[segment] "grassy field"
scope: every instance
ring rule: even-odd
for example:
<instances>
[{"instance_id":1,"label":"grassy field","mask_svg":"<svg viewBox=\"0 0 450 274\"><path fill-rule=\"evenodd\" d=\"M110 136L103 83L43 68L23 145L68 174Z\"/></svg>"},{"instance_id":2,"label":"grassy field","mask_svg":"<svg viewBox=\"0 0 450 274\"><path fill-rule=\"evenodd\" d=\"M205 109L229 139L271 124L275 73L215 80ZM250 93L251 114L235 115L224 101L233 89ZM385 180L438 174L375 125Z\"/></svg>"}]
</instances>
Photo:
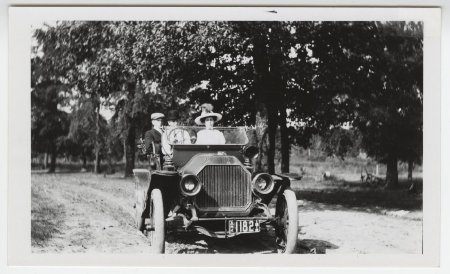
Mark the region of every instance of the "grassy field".
<instances>
[{"instance_id":1,"label":"grassy field","mask_svg":"<svg viewBox=\"0 0 450 274\"><path fill-rule=\"evenodd\" d=\"M304 151L300 149L292 149L290 160L290 171L293 176L303 173L319 181L323 177L323 172L328 172L336 178L351 181L359 180L361 173L366 170L371 173L375 173L377 164L379 168L379 175L383 177L386 172L386 168L384 164L379 164L369 158L345 158L344 160L334 157L326 157L322 155L318 156L314 155L310 156L306 155ZM81 162L74 162L63 159L57 159L57 170L60 172L78 172L82 170L82 166ZM399 162L398 169L400 178L406 178L408 168L406 163ZM116 173L123 173L125 162L116 162L111 165L111 169ZM35 158L32 162L32 170L43 170L42 162ZM134 163L136 168L143 168L147 166L147 162L138 160ZM414 171L415 177L421 177L422 171L422 166L415 166ZM280 168L281 164L279 154L275 161L276 172L280 173ZM93 162L87 162L87 171L94 171ZM102 170L107 171L106 163L102 163Z\"/></svg>"},{"instance_id":2,"label":"grassy field","mask_svg":"<svg viewBox=\"0 0 450 274\"><path fill-rule=\"evenodd\" d=\"M50 238L54 237L64 229L65 209L65 205L56 201L48 188L42 184L32 184L31 199L32 206L31 213L31 225L32 229L31 232L32 246L44 246Z\"/></svg>"}]
</instances>

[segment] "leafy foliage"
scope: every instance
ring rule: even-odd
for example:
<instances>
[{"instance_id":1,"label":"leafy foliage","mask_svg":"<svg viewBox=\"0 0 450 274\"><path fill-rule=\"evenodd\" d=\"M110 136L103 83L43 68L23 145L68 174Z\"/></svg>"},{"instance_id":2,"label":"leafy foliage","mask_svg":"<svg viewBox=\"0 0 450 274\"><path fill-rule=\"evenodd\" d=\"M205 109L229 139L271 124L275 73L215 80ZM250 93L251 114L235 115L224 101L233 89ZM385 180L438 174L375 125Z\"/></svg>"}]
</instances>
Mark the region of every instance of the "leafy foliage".
<instances>
[{"instance_id":1,"label":"leafy foliage","mask_svg":"<svg viewBox=\"0 0 450 274\"><path fill-rule=\"evenodd\" d=\"M31 94L32 102L31 117L32 125L31 129L32 149L39 152L44 153L50 152L52 146L56 146L58 138L63 136L67 133L69 122L68 115L64 112L58 109L58 104L63 100L59 95L59 86L55 85L52 85L44 88L35 88Z\"/></svg>"},{"instance_id":2,"label":"leafy foliage","mask_svg":"<svg viewBox=\"0 0 450 274\"><path fill-rule=\"evenodd\" d=\"M69 140L81 147L79 153L93 158L93 152L96 145L96 123L95 106L92 100L80 100L77 107L73 110L69 117L71 121L68 136ZM103 134L100 137L101 150L102 154L105 154L107 149L107 140L108 134ZM100 131L103 133L108 133L108 127L107 122L104 118L100 116Z\"/></svg>"},{"instance_id":3,"label":"leafy foliage","mask_svg":"<svg viewBox=\"0 0 450 274\"><path fill-rule=\"evenodd\" d=\"M361 145L361 136L357 130L352 130L344 129L339 127L326 132L323 139L324 143L324 149L325 153L329 156L335 156L343 159L347 156L351 156L354 157L358 156Z\"/></svg>"},{"instance_id":4,"label":"leafy foliage","mask_svg":"<svg viewBox=\"0 0 450 274\"><path fill-rule=\"evenodd\" d=\"M65 21L35 30L36 46L32 60L33 106L33 150L40 149L38 144L63 136L68 131L61 122L65 114L59 112L62 106L71 107L69 139L87 152L94 150L105 157L126 155L128 176L134 165L135 140L143 135L150 127L150 114L175 109L179 111L182 123L191 124L198 113L200 104L210 102L215 106L214 110L224 114L222 125L244 125L269 124L268 128L260 132L261 147L267 146L268 161L273 163L276 130L280 126L282 155L288 156L291 142L305 147L310 144L311 137L320 134L323 138L327 153L341 157L355 153L355 146L363 146L370 155L393 166L398 160L419 162L422 154L422 116L423 26L421 22L268 22L161 21L74 22ZM98 117L100 106L110 109L114 114L109 123ZM350 130L341 129L344 124L349 125Z\"/></svg>"}]
</instances>

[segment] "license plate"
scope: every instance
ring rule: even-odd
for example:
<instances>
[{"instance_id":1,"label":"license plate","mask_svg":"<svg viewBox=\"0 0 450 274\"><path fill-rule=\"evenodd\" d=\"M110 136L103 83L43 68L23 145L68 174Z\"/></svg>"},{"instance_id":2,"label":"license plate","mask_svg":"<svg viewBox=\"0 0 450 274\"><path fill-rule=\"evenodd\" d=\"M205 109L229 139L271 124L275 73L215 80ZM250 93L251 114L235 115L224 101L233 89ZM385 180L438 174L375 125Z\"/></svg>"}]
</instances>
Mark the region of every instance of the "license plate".
<instances>
[{"instance_id":1,"label":"license plate","mask_svg":"<svg viewBox=\"0 0 450 274\"><path fill-rule=\"evenodd\" d=\"M227 230L229 234L233 234L250 233L260 232L260 220L228 220L228 226Z\"/></svg>"}]
</instances>

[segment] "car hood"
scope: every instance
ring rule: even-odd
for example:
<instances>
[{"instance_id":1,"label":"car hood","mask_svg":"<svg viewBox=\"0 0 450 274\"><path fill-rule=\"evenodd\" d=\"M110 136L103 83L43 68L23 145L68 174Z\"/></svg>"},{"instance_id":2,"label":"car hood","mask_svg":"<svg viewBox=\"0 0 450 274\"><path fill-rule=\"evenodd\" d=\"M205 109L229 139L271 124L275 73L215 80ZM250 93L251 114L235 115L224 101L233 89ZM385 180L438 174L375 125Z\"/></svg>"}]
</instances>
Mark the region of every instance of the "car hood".
<instances>
[{"instance_id":1,"label":"car hood","mask_svg":"<svg viewBox=\"0 0 450 274\"><path fill-rule=\"evenodd\" d=\"M185 166L180 169L182 174L193 174L197 175L205 166L210 165L239 165L246 169L241 162L234 156L229 155L225 155L219 152L217 153L212 153L198 154L193 157L187 162Z\"/></svg>"}]
</instances>

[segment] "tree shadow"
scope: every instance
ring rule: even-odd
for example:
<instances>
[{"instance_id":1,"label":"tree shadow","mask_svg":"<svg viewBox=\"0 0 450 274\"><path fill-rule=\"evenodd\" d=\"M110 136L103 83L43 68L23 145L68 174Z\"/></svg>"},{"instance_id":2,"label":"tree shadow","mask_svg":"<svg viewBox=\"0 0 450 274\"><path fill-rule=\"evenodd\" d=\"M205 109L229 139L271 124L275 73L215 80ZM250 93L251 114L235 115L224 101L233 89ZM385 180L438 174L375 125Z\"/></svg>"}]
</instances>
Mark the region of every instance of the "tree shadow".
<instances>
[{"instance_id":1,"label":"tree shadow","mask_svg":"<svg viewBox=\"0 0 450 274\"><path fill-rule=\"evenodd\" d=\"M336 181L319 188L305 188L296 190L297 199L315 202L304 205L304 209L318 210L331 209L342 209L346 208L361 209L372 211L378 211L382 209L421 210L423 203L421 194L415 194L407 191L411 182L402 181L397 189L386 189L382 187L375 188L359 182ZM421 185L421 179L418 185Z\"/></svg>"},{"instance_id":2,"label":"tree shadow","mask_svg":"<svg viewBox=\"0 0 450 274\"><path fill-rule=\"evenodd\" d=\"M297 241L297 252L295 253L302 254L326 254L326 251L330 249L337 249L340 247L327 241L314 239L303 239Z\"/></svg>"},{"instance_id":3,"label":"tree shadow","mask_svg":"<svg viewBox=\"0 0 450 274\"><path fill-rule=\"evenodd\" d=\"M214 238L195 232L184 232L170 235L166 238L166 242L176 244L182 248L175 250L175 253L180 254L216 253L226 254L239 253L245 254L258 253L264 254L265 253L274 253L275 251L274 239L266 233L252 234L244 234L226 239Z\"/></svg>"},{"instance_id":4,"label":"tree shadow","mask_svg":"<svg viewBox=\"0 0 450 274\"><path fill-rule=\"evenodd\" d=\"M215 253L224 254L273 254L277 253L275 242L275 235L272 231L255 234L242 234L232 238L224 239L213 238L194 232L186 232L167 235L166 241L169 243L175 244L181 247L173 252L179 254L217 254ZM314 239L297 239L297 249L295 254L325 254L327 250L340 248L338 246L327 241Z\"/></svg>"}]
</instances>

